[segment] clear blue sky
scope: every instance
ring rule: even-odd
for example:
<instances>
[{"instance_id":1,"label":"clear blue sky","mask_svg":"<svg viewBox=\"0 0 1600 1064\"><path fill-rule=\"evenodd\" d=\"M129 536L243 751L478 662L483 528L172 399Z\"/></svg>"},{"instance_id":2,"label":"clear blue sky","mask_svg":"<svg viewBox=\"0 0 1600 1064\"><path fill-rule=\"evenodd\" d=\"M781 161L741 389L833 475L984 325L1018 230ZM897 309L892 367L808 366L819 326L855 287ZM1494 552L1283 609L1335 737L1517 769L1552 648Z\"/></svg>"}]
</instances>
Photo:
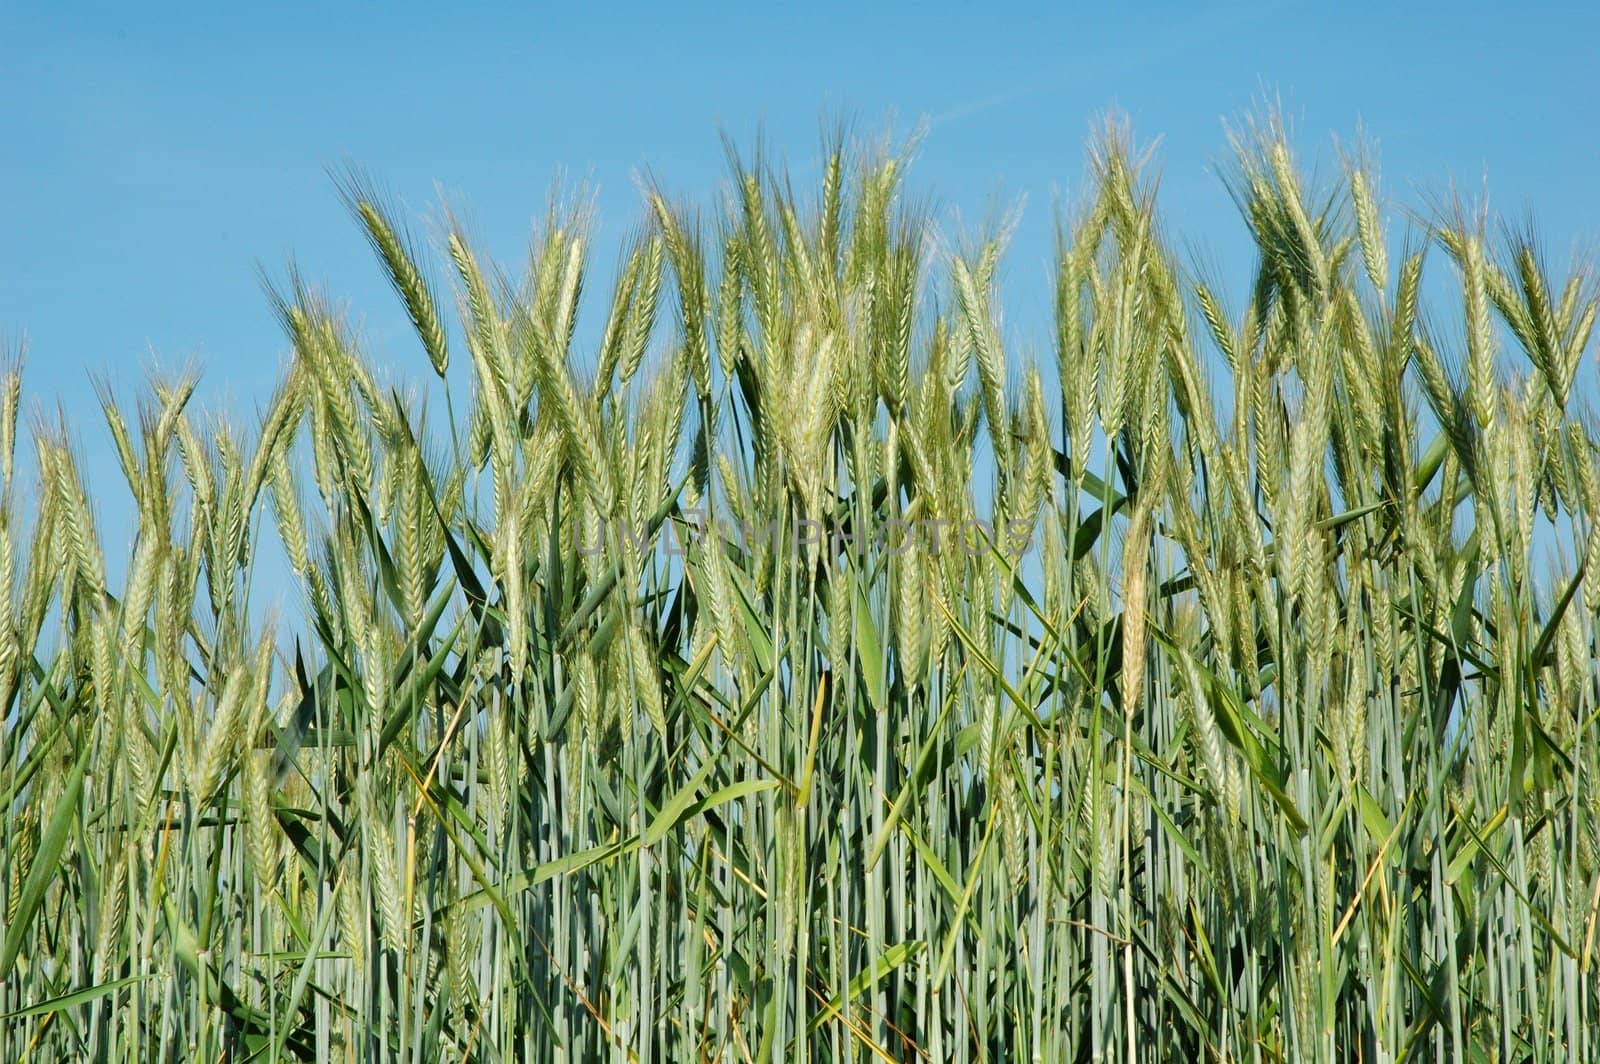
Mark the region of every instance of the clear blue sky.
<instances>
[{"instance_id":1,"label":"clear blue sky","mask_svg":"<svg viewBox=\"0 0 1600 1064\"><path fill-rule=\"evenodd\" d=\"M89 385L102 372L129 393L150 363L202 368L204 402L244 417L267 397L286 350L255 279L257 263L279 270L292 253L308 275L351 303L377 360L419 380L429 370L364 243L339 206L325 168L357 161L418 216L434 210L442 187L497 257L519 264L530 225L560 174L598 184L602 245L614 242L638 213L633 176L647 167L673 188L709 201L724 173L719 129L748 146L759 127L777 154L808 167L825 120L843 115L865 130L930 123L912 180L946 212L976 224L995 205L1028 204L1005 271L1014 338L1042 344L1052 201L1076 191L1087 133L1109 107L1126 112L1141 139L1160 138L1166 220L1174 233L1228 267L1235 296L1246 284L1242 227L1215 173L1226 157L1225 123L1274 98L1292 123L1303 158L1334 165L1333 135L1350 144L1363 128L1377 144L1389 198L1412 205L1457 183L1514 216L1535 213L1554 259L1599 235L1600 15L1451 4L1394 11L1289 3L1194 12L1187 6L1098 5L1094 13L1003 13L987 4L799 6L784 14L677 3L618 10L613 21L575 6L446 14L435 4L177 9L6 3L0 18L0 338L28 337L27 394L84 422L80 445L107 511L123 491Z\"/></svg>"}]
</instances>

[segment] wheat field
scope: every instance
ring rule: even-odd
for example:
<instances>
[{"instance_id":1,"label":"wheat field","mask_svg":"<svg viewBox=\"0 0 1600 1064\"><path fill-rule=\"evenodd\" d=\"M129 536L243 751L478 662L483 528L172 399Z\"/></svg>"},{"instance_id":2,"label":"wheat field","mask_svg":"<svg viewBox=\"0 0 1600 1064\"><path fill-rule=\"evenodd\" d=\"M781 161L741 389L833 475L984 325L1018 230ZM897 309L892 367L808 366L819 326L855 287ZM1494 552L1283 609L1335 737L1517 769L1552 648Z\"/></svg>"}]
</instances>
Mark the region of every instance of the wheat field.
<instances>
[{"instance_id":1,"label":"wheat field","mask_svg":"<svg viewBox=\"0 0 1600 1064\"><path fill-rule=\"evenodd\" d=\"M1118 126L1093 139L1082 194L1058 222L1050 332L1020 336L1001 316L1002 230L955 234L920 204L907 143L829 139L808 187L766 160L734 153L726 186L691 204L646 183L638 226L620 247L594 249L584 201L548 212L523 269L489 263L447 210L436 224L401 216L357 173L335 184L416 332L379 363L333 299L292 272L269 287L293 359L253 429L196 409L192 379L153 379L137 403L102 402L134 517L125 560L96 526L116 493L79 475L82 440L27 412L15 362L0 387L0 701L4 707L0 1059L10 1060L651 1061L1571 1061L1598 1057L1600 474L1589 343L1600 293L1586 259L1555 270L1535 237L1468 206L1391 204L1364 153L1311 180L1275 121L1238 130L1225 179L1256 248L1255 272L1223 281L1179 254L1158 210L1154 167Z\"/></svg>"}]
</instances>

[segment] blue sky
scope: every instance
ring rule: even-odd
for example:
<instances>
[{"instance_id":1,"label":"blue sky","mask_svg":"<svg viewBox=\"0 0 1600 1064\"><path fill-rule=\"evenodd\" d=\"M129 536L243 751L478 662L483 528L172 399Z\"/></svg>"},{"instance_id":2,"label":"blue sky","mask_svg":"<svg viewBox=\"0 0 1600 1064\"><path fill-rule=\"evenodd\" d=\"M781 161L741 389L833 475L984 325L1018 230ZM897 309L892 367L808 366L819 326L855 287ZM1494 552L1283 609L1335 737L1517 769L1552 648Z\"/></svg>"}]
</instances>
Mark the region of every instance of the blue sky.
<instances>
[{"instance_id":1,"label":"blue sky","mask_svg":"<svg viewBox=\"0 0 1600 1064\"><path fill-rule=\"evenodd\" d=\"M1201 10L1102 4L1096 13L1001 12L987 4L806 6L779 13L682 3L594 12L503 8L456 14L421 4L180 9L6 3L0 23L0 339L28 338L27 396L82 423L79 446L100 489L122 488L89 384L100 373L131 395L149 365L200 368L204 403L242 418L266 400L286 352L255 275L258 263L279 272L292 254L307 275L350 304L376 361L420 382L428 366L367 249L335 198L327 167L358 162L419 218L435 212L441 188L496 257L520 265L529 230L558 176L598 186L600 265L639 212L634 176L648 169L674 189L708 202L725 172L719 130L748 146L759 129L775 153L809 173L824 123L842 116L864 131L929 124L911 181L952 228L1024 201L1025 213L1005 268L1009 331L1022 349L1042 351L1053 201L1077 191L1087 135L1110 107L1126 113L1140 139L1160 138L1165 219L1183 244L1224 265L1236 296L1250 266L1240 223L1216 173L1228 156L1224 123L1274 99L1292 124L1303 159L1330 167L1363 129L1376 144L1389 199L1414 206L1456 184L1519 219L1532 211L1557 262L1600 233L1600 73L1597 14L1412 4L1406 11L1295 3Z\"/></svg>"}]
</instances>

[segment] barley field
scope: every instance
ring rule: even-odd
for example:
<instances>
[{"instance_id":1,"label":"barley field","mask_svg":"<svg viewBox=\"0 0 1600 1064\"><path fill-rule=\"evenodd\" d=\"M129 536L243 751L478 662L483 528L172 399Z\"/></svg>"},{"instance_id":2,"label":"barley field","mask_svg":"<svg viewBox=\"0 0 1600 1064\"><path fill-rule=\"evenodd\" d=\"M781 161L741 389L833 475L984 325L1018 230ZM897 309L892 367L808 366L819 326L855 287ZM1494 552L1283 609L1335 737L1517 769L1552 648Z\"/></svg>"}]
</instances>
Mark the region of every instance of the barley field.
<instances>
[{"instance_id":1,"label":"barley field","mask_svg":"<svg viewBox=\"0 0 1600 1064\"><path fill-rule=\"evenodd\" d=\"M337 300L291 271L268 284L292 359L253 426L200 412L190 379L154 379L134 404L104 395L105 430L30 415L15 359L0 388L0 702L4 705L0 1058L9 1061L1568 1061L1600 1058L1595 938L1600 911L1600 477L1590 342L1600 289L1586 259L1557 268L1533 235L1464 204L1390 202L1367 154L1341 155L1313 181L1274 120L1238 130L1224 178L1257 250L1254 272L1223 279L1198 266L1160 214L1154 166L1115 125L1091 142L1086 176L1057 222L1053 314L1038 336L1006 326L997 279L1007 231L955 232L924 207L907 144L829 140L808 182L735 149L725 185L692 202L645 184L638 223L621 246L595 247L585 201L549 210L523 266L490 263L454 216L404 217L355 172L334 183L416 332L393 350L369 351ZM84 482L82 449L113 442L127 486ZM132 513L126 556L108 515Z\"/></svg>"}]
</instances>

